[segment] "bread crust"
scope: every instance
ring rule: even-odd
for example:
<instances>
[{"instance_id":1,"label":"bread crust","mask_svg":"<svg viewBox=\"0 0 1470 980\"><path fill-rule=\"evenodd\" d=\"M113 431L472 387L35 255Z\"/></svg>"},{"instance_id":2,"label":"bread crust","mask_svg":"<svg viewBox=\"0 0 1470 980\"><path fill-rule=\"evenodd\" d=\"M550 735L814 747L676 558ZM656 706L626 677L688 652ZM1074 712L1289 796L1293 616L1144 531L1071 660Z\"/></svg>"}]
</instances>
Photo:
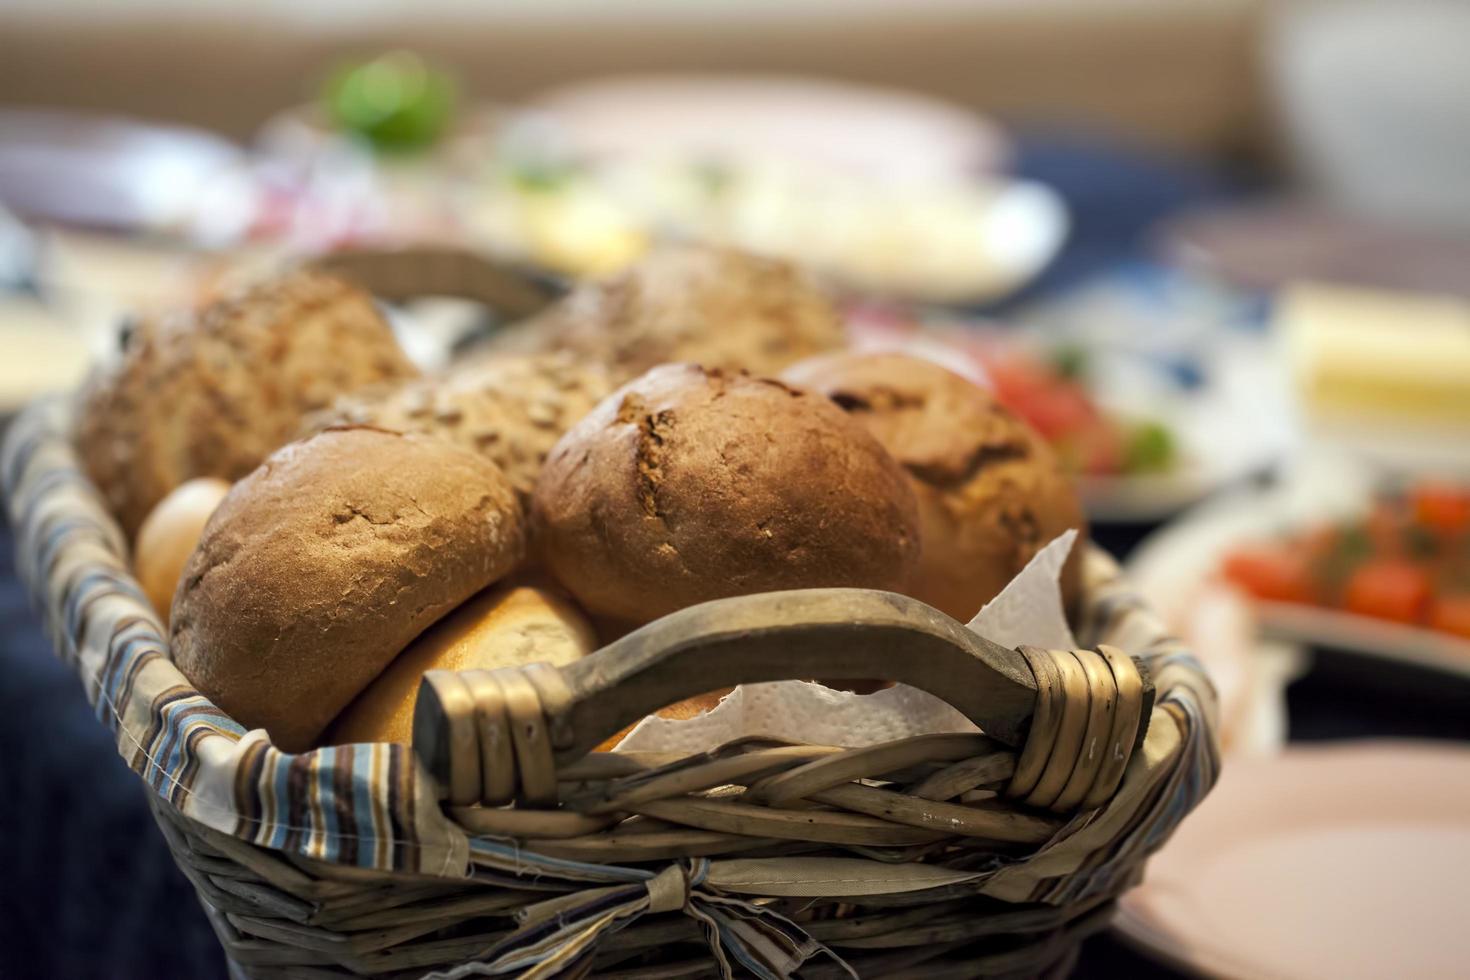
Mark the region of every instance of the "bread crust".
<instances>
[{"instance_id":1,"label":"bread crust","mask_svg":"<svg viewBox=\"0 0 1470 980\"><path fill-rule=\"evenodd\" d=\"M719 597L786 589L845 586L903 590L919 558L917 511L912 491L896 463L866 431L823 397L778 381L686 365L668 365L654 369L611 395L560 440L543 470L533 498L533 525L545 563L589 611L627 623L642 623L687 606Z\"/></svg>"},{"instance_id":2,"label":"bread crust","mask_svg":"<svg viewBox=\"0 0 1470 980\"><path fill-rule=\"evenodd\" d=\"M441 375L410 382L389 390L376 389L339 398L331 408L308 419L307 432L342 424L367 424L395 430L438 436L485 456L503 469L526 509L540 469L557 440L613 389L606 370L563 353L524 356L512 355L484 358L453 368Z\"/></svg>"},{"instance_id":3,"label":"bread crust","mask_svg":"<svg viewBox=\"0 0 1470 980\"><path fill-rule=\"evenodd\" d=\"M412 720L420 679L427 670L464 670L522 666L540 661L560 666L592 652L597 643L590 624L569 599L549 589L521 584L519 574L472 597L413 641L332 723L321 743L329 745L384 741L410 745L412 738Z\"/></svg>"},{"instance_id":4,"label":"bread crust","mask_svg":"<svg viewBox=\"0 0 1470 980\"><path fill-rule=\"evenodd\" d=\"M1071 611L1080 603L1081 561L1086 534L1085 514L1073 483L1045 441L979 386L931 361L903 354L842 352L794 364L782 377L821 392L867 428L904 467L917 497L924 549L909 593L962 621L968 621L1015 576L1040 549L1070 527L1083 534L1062 571L1063 599Z\"/></svg>"},{"instance_id":5,"label":"bread crust","mask_svg":"<svg viewBox=\"0 0 1470 980\"><path fill-rule=\"evenodd\" d=\"M234 481L250 472L272 451L293 437L308 413L327 407L338 395L371 384L403 380L419 374L398 345L369 295L342 281L318 272L297 270L192 314L181 314L136 324L117 365L94 373L82 391L74 437L81 460L124 530L132 537L150 510L172 489L192 477L212 476Z\"/></svg>"},{"instance_id":6,"label":"bread crust","mask_svg":"<svg viewBox=\"0 0 1470 980\"><path fill-rule=\"evenodd\" d=\"M511 486L491 462L441 440L365 427L334 428L279 450L233 488L213 514L182 575L171 609L171 645L174 661L199 690L245 727L266 729L279 749L296 752L309 748L328 723L419 634L466 599L508 573L524 555L524 526Z\"/></svg>"},{"instance_id":7,"label":"bread crust","mask_svg":"<svg viewBox=\"0 0 1470 980\"><path fill-rule=\"evenodd\" d=\"M616 383L623 383L662 363L689 362L724 370L747 370L756 375L772 375L799 359L841 347L845 340L841 318L829 298L801 271L787 263L727 249L692 246L670 246L657 250L614 278L584 284L545 313L497 338L491 346L523 352L563 350L608 366Z\"/></svg>"}]
</instances>

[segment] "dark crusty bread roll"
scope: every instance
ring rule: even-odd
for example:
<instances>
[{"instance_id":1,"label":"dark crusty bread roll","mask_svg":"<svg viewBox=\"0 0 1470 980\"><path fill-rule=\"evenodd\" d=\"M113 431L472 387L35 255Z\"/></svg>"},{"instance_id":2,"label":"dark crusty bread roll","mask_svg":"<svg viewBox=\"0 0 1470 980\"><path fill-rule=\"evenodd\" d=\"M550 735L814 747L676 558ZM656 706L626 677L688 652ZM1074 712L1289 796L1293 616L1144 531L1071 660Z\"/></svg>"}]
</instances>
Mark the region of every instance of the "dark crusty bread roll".
<instances>
[{"instance_id":1,"label":"dark crusty bread roll","mask_svg":"<svg viewBox=\"0 0 1470 980\"><path fill-rule=\"evenodd\" d=\"M331 408L308 419L309 431L340 424L368 424L389 429L441 436L486 456L501 467L526 507L543 462L561 435L596 405L613 387L605 369L562 354L484 358L452 368L440 376L421 379L389 390L375 389L341 397Z\"/></svg>"},{"instance_id":2,"label":"dark crusty bread roll","mask_svg":"<svg viewBox=\"0 0 1470 980\"><path fill-rule=\"evenodd\" d=\"M490 342L491 349L530 351L564 350L607 366L620 384L655 366L671 362L692 362L708 367L770 375L799 359L842 347L845 338L841 320L831 301L801 271L786 263L726 249L687 245L660 248L611 280L586 283L537 318L504 332Z\"/></svg>"},{"instance_id":3,"label":"dark crusty bread roll","mask_svg":"<svg viewBox=\"0 0 1470 980\"><path fill-rule=\"evenodd\" d=\"M442 440L359 427L329 430L280 450L233 487L210 519L182 575L171 609L171 647L179 669L207 696L244 726L266 729L277 747L289 751L307 750L329 722L421 632L472 595L507 574L523 555L524 523L507 479L493 463Z\"/></svg>"},{"instance_id":4,"label":"dark crusty bread roll","mask_svg":"<svg viewBox=\"0 0 1470 980\"><path fill-rule=\"evenodd\" d=\"M654 369L611 395L560 440L544 467L533 497L533 523L542 557L551 570L589 611L626 623L642 623L686 606L721 597L785 589L844 586L902 590L918 560L919 545L916 503L900 468L865 429L821 396L774 381L686 365L669 365Z\"/></svg>"},{"instance_id":5,"label":"dark crusty bread roll","mask_svg":"<svg viewBox=\"0 0 1470 980\"><path fill-rule=\"evenodd\" d=\"M269 453L295 435L307 413L327 407L338 395L370 384L405 379L418 373L397 344L368 294L321 273L299 271L283 275L199 312L140 323L132 332L118 364L93 376L83 393L75 437L81 460L123 528L132 536L153 506L175 487L192 477L213 476L233 481L252 471Z\"/></svg>"},{"instance_id":6,"label":"dark crusty bread roll","mask_svg":"<svg viewBox=\"0 0 1470 980\"><path fill-rule=\"evenodd\" d=\"M1086 528L1084 512L1075 487L1044 440L976 384L928 360L901 354L844 352L812 359L789 368L782 378L826 394L875 436L907 471L918 500L924 550L909 593L962 621L968 621L1018 573L1037 551L1070 527L1083 533L1062 573L1063 595L1070 611L1080 600L1080 571Z\"/></svg>"}]
</instances>

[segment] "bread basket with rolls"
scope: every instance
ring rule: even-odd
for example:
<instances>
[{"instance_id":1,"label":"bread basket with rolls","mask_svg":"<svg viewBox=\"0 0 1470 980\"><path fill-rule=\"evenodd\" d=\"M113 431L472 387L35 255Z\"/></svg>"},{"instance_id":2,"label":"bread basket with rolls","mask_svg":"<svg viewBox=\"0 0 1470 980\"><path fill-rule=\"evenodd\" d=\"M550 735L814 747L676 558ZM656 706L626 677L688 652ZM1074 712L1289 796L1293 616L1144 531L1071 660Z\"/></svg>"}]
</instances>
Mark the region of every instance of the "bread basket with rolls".
<instances>
[{"instance_id":1,"label":"bread basket with rolls","mask_svg":"<svg viewBox=\"0 0 1470 980\"><path fill-rule=\"evenodd\" d=\"M744 255L686 249L660 254L606 282L587 283L433 375L419 374L349 266L299 269L205 308L138 324L77 397L37 401L9 427L0 464L21 569L60 656L74 667L124 760L147 784L158 825L201 900L237 977L1061 977L1154 852L1211 787L1218 768L1213 690L1196 661L1166 634L1102 552L1085 546L1082 510L1045 445L973 383L914 356L850 352L830 300L792 268ZM394 298L446 281L436 254L380 257L355 268L391 270ZM536 290L513 292L527 315Z\"/></svg>"}]
</instances>

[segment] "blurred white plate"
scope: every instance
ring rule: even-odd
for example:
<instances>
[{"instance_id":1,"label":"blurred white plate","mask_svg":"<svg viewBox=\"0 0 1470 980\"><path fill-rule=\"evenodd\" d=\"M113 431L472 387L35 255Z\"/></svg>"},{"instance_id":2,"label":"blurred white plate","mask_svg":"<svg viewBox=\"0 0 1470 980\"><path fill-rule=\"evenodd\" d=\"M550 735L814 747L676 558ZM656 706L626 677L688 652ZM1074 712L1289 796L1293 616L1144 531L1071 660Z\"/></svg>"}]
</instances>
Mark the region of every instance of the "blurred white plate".
<instances>
[{"instance_id":1,"label":"blurred white plate","mask_svg":"<svg viewBox=\"0 0 1470 980\"><path fill-rule=\"evenodd\" d=\"M555 120L578 151L600 158L654 155L716 156L736 160L751 154L788 159L883 180L953 180L997 170L1010 154L1009 142L999 127L961 107L913 92L829 80L775 75L656 74L607 77L560 87L537 96L532 105Z\"/></svg>"},{"instance_id":2,"label":"blurred white plate","mask_svg":"<svg viewBox=\"0 0 1470 980\"><path fill-rule=\"evenodd\" d=\"M859 292L941 303L969 303L999 298L1034 277L1057 254L1069 230L1065 205L1052 189L1002 174L1009 143L996 126L971 112L910 92L780 76L658 75L595 80L544 94L500 132L497 153L513 179L492 175L470 210L472 227L492 246L579 275L602 273L651 239L670 238L714 242L794 261ZM538 177L529 189L513 176L528 166Z\"/></svg>"},{"instance_id":3,"label":"blurred white plate","mask_svg":"<svg viewBox=\"0 0 1470 980\"><path fill-rule=\"evenodd\" d=\"M1136 366L1130 371L1110 370L1109 364L1127 364L1129 357L1098 358L1101 374L1091 385L1103 407L1120 417L1163 422L1174 437L1177 455L1176 465L1162 474L1081 477L1079 485L1090 516L1097 521L1135 522L1158 521L1170 518L1214 493L1245 482L1288 457L1297 438L1288 412L1283 409L1284 387L1267 344L1252 338L1235 338L1217 342L1204 386L1191 391L1172 390L1153 383Z\"/></svg>"},{"instance_id":4,"label":"blurred white plate","mask_svg":"<svg viewBox=\"0 0 1470 980\"><path fill-rule=\"evenodd\" d=\"M1470 677L1470 641L1437 631L1329 609L1289 603L1256 601L1255 605L1264 631L1271 636L1312 644L1319 644L1366 655L1385 658Z\"/></svg>"},{"instance_id":5,"label":"blurred white plate","mask_svg":"<svg viewBox=\"0 0 1470 980\"><path fill-rule=\"evenodd\" d=\"M1123 896L1115 925L1129 940L1184 969L1204 975L1257 980L1379 980L1390 977L1445 978L1462 976L1470 956L1470 931L1464 927L1464 911L1470 907L1470 749L1447 744L1381 742L1291 749L1271 759L1232 759L1212 793L1149 864L1145 883Z\"/></svg>"}]
</instances>

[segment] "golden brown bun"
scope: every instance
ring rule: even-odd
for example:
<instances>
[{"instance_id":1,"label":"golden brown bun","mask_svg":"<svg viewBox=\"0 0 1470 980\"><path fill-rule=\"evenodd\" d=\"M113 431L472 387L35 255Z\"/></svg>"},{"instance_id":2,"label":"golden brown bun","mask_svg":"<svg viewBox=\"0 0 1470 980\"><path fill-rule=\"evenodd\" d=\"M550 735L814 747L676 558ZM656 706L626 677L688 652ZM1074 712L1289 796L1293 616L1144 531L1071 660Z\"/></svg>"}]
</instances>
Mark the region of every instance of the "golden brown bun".
<instances>
[{"instance_id":1,"label":"golden brown bun","mask_svg":"<svg viewBox=\"0 0 1470 980\"><path fill-rule=\"evenodd\" d=\"M917 562L919 548L917 506L901 469L868 432L825 398L778 382L680 364L655 369L611 395L560 440L544 467L533 498L533 521L542 557L555 575L591 613L639 624L693 604L722 597L787 589L845 586L903 590Z\"/></svg>"},{"instance_id":2,"label":"golden brown bun","mask_svg":"<svg viewBox=\"0 0 1470 980\"><path fill-rule=\"evenodd\" d=\"M441 440L366 428L331 429L278 451L232 489L211 518L184 571L172 608L172 652L180 671L223 710L248 728L266 728L276 746L288 752L308 749L329 722L419 634L466 599L511 571L524 551L524 525L508 481L491 462Z\"/></svg>"},{"instance_id":3,"label":"golden brown bun","mask_svg":"<svg viewBox=\"0 0 1470 980\"><path fill-rule=\"evenodd\" d=\"M338 395L370 384L403 379L417 375L366 292L319 273L295 271L200 312L136 325L115 368L95 374L83 392L75 439L84 466L126 532L132 536L152 507L177 485L199 475L239 480L297 432L306 414L327 407Z\"/></svg>"},{"instance_id":4,"label":"golden brown bun","mask_svg":"<svg viewBox=\"0 0 1470 980\"><path fill-rule=\"evenodd\" d=\"M682 720L692 719L715 708L725 696L732 692L734 688L724 688L692 697L660 709L655 713L659 716L667 719ZM598 745L594 751L610 751L618 746L641 721L640 719Z\"/></svg>"},{"instance_id":5,"label":"golden brown bun","mask_svg":"<svg viewBox=\"0 0 1470 980\"><path fill-rule=\"evenodd\" d=\"M470 599L415 640L335 719L321 742L326 745L381 741L411 744L414 707L420 680L426 671L435 669L456 670L485 669L548 662L559 667L591 652L597 645L590 624L569 600L551 591L508 582L488 589Z\"/></svg>"},{"instance_id":6,"label":"golden brown bun","mask_svg":"<svg viewBox=\"0 0 1470 980\"><path fill-rule=\"evenodd\" d=\"M655 251L613 279L584 284L546 313L497 337L490 346L504 350L535 351L565 350L608 367L619 384L660 364L679 361L767 376L802 358L841 347L845 340L841 320L829 298L792 265L731 250L696 246L670 246Z\"/></svg>"},{"instance_id":7,"label":"golden brown bun","mask_svg":"<svg viewBox=\"0 0 1470 980\"><path fill-rule=\"evenodd\" d=\"M867 427L908 472L920 506L923 553L909 593L965 623L1018 573L1037 551L1070 527L1082 533L1062 573L1063 595L1069 610L1075 610L1080 597L1081 558L1086 534L1085 516L1076 489L1043 439L978 386L930 361L901 354L847 352L809 360L787 370L784 379L821 391Z\"/></svg>"},{"instance_id":8,"label":"golden brown bun","mask_svg":"<svg viewBox=\"0 0 1470 980\"><path fill-rule=\"evenodd\" d=\"M184 566L195 548L207 521L232 486L228 481L210 477L188 480L173 490L151 510L139 529L134 552L134 572L147 598L167 624L171 603Z\"/></svg>"},{"instance_id":9,"label":"golden brown bun","mask_svg":"<svg viewBox=\"0 0 1470 980\"><path fill-rule=\"evenodd\" d=\"M389 391L376 390L342 397L330 409L307 420L310 432L335 424L368 424L384 428L440 436L489 457L506 473L525 507L545 458L562 434L596 405L613 387L606 370L563 354L482 358L456 367L440 376L418 380Z\"/></svg>"}]
</instances>

